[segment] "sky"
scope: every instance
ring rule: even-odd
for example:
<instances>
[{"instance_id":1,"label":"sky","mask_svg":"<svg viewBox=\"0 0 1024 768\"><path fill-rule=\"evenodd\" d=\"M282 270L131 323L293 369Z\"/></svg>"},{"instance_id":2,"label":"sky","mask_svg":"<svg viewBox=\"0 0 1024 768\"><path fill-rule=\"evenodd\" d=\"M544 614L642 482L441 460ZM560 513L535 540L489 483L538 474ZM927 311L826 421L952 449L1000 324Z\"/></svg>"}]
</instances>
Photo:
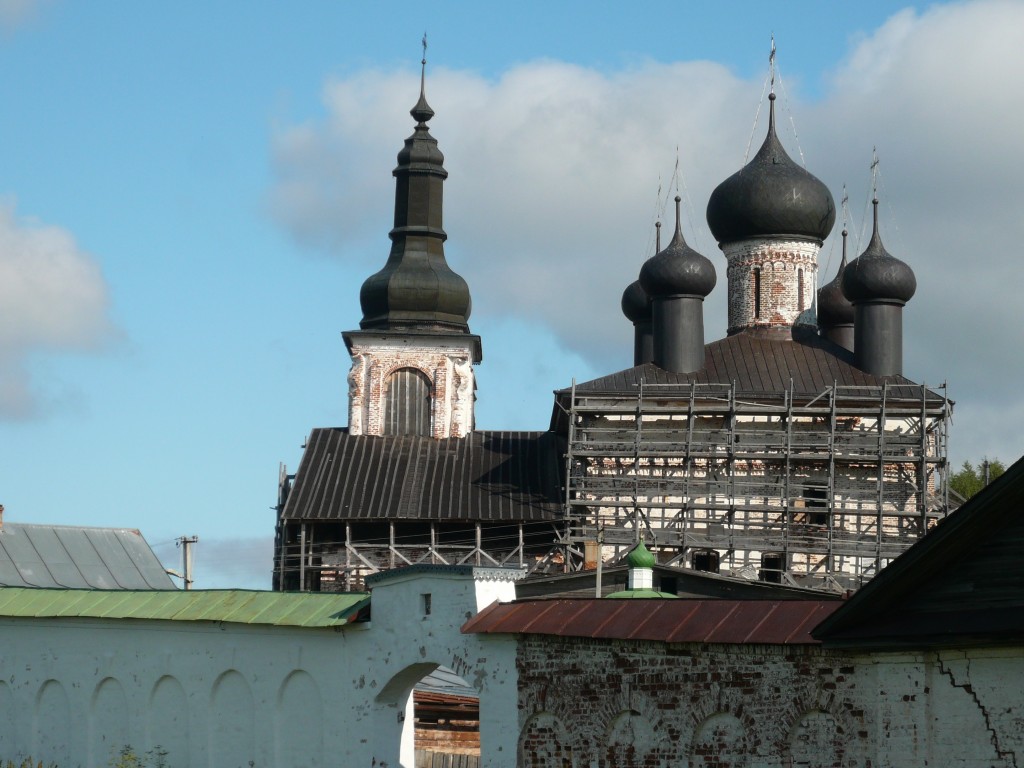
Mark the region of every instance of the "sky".
<instances>
[{"instance_id":1,"label":"sky","mask_svg":"<svg viewBox=\"0 0 1024 768\"><path fill-rule=\"evenodd\" d=\"M714 261L720 283L704 304L707 341L726 334L725 262L703 219L709 194L757 149L765 131L768 54L774 34L780 136L788 151L848 203L851 259L868 244L872 183L878 188L883 243L915 271L919 289L904 311L904 374L948 393L955 402L949 452L953 465L989 457L1010 463L1024 454L1024 267L1019 245L1024 238L1024 102L1024 2L664 2L362 3L332 1L126 3L109 0L0 0L0 499L9 522L138 527L168 567L181 567L175 538L195 535L195 586L269 588L279 466L294 472L310 429L347 424L347 356L340 333L359 328L359 285L386 261L393 210L395 156L414 126L423 33L428 32L427 97L436 114L430 127L446 157L445 218L447 261L468 281L473 297L472 331L483 337L476 424L483 429L546 429L554 390L630 366L632 329L619 310L621 294L654 250L654 221L671 217L672 196L683 195L683 228L689 244ZM821 251L819 283L830 281L838 264L840 223Z\"/></svg>"}]
</instances>

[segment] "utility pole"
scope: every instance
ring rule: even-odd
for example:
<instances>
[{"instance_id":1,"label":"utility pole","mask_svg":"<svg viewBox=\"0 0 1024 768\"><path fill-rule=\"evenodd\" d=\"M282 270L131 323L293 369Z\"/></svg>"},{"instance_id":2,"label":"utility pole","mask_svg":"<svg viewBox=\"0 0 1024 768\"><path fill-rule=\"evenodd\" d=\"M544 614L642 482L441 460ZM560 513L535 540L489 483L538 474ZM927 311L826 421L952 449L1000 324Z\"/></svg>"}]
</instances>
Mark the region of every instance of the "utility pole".
<instances>
[{"instance_id":1,"label":"utility pole","mask_svg":"<svg viewBox=\"0 0 1024 768\"><path fill-rule=\"evenodd\" d=\"M198 542L198 536L183 536L176 539L176 544L182 548L183 560L183 581L185 590L190 590L193 582L192 576L193 564L193 554L191 546Z\"/></svg>"}]
</instances>

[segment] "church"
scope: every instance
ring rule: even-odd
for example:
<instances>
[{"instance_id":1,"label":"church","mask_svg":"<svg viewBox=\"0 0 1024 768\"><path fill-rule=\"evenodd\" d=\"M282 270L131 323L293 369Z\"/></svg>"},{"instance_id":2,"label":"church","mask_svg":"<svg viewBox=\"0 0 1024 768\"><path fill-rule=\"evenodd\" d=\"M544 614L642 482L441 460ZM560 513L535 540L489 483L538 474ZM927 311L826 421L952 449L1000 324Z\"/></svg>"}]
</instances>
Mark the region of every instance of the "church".
<instances>
[{"instance_id":1,"label":"church","mask_svg":"<svg viewBox=\"0 0 1024 768\"><path fill-rule=\"evenodd\" d=\"M725 337L705 343L704 299L720 282L713 262L687 245L676 200L675 234L647 262L622 295L621 309L634 328L634 366L556 392L549 426L532 432L477 430L474 366L482 362L482 340L470 331L471 290L445 260L443 217L444 158L427 125L433 116L422 75L419 98L411 112L416 127L398 155L391 248L385 265L362 284L360 328L342 333L352 363L348 377L348 427L313 428L294 476L282 468L279 484L273 585L278 590L357 592L374 572L415 564L514 566L536 576L592 571L616 565L642 540L664 568L837 592L860 588L949 512L946 445L951 403L944 392L903 376L902 312L916 291L915 273L883 246L875 201L874 231L865 252L847 262L845 243L839 271L819 290L818 253L837 221L833 195L822 182L790 158L776 132L773 88L767 134L755 157L715 189L707 204L707 222L725 258L728 317Z\"/></svg>"}]
</instances>

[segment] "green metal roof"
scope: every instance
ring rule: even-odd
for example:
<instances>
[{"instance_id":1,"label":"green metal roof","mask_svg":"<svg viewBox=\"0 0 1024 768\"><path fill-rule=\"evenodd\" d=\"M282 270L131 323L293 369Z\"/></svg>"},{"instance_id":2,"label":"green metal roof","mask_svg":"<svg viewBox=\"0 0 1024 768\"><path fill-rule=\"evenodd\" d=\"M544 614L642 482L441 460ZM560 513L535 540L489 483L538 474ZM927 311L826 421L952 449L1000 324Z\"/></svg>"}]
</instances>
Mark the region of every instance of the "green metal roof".
<instances>
[{"instance_id":1,"label":"green metal roof","mask_svg":"<svg viewBox=\"0 0 1024 768\"><path fill-rule=\"evenodd\" d=\"M628 589L609 594L604 596L604 599L646 599L663 598L678 599L677 595L658 591L651 589Z\"/></svg>"},{"instance_id":2,"label":"green metal roof","mask_svg":"<svg viewBox=\"0 0 1024 768\"><path fill-rule=\"evenodd\" d=\"M237 590L92 590L46 589L11 587L0 589L0 617L57 618L100 618L169 621L200 621L300 627L333 627L353 622L362 607L369 605L369 595L364 593L297 593Z\"/></svg>"}]
</instances>

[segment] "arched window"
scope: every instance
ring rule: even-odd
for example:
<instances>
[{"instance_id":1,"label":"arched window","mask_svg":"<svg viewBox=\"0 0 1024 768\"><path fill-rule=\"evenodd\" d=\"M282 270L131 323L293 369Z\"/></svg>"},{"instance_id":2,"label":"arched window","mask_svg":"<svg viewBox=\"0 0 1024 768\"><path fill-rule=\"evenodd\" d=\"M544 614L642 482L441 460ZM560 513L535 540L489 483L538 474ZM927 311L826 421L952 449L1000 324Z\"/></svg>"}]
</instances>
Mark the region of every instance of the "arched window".
<instances>
[{"instance_id":1,"label":"arched window","mask_svg":"<svg viewBox=\"0 0 1024 768\"><path fill-rule=\"evenodd\" d=\"M761 269L757 266L753 271L753 292L754 314L755 319L760 318L761 314Z\"/></svg>"},{"instance_id":2,"label":"arched window","mask_svg":"<svg viewBox=\"0 0 1024 768\"><path fill-rule=\"evenodd\" d=\"M798 270L798 311L803 312L805 308L805 300L804 277L804 271L802 268Z\"/></svg>"},{"instance_id":3,"label":"arched window","mask_svg":"<svg viewBox=\"0 0 1024 768\"><path fill-rule=\"evenodd\" d=\"M429 436L431 432L431 383L427 376L417 369L409 368L402 368L391 374L385 383L383 418L383 434L392 436L405 435L420 435Z\"/></svg>"}]
</instances>

